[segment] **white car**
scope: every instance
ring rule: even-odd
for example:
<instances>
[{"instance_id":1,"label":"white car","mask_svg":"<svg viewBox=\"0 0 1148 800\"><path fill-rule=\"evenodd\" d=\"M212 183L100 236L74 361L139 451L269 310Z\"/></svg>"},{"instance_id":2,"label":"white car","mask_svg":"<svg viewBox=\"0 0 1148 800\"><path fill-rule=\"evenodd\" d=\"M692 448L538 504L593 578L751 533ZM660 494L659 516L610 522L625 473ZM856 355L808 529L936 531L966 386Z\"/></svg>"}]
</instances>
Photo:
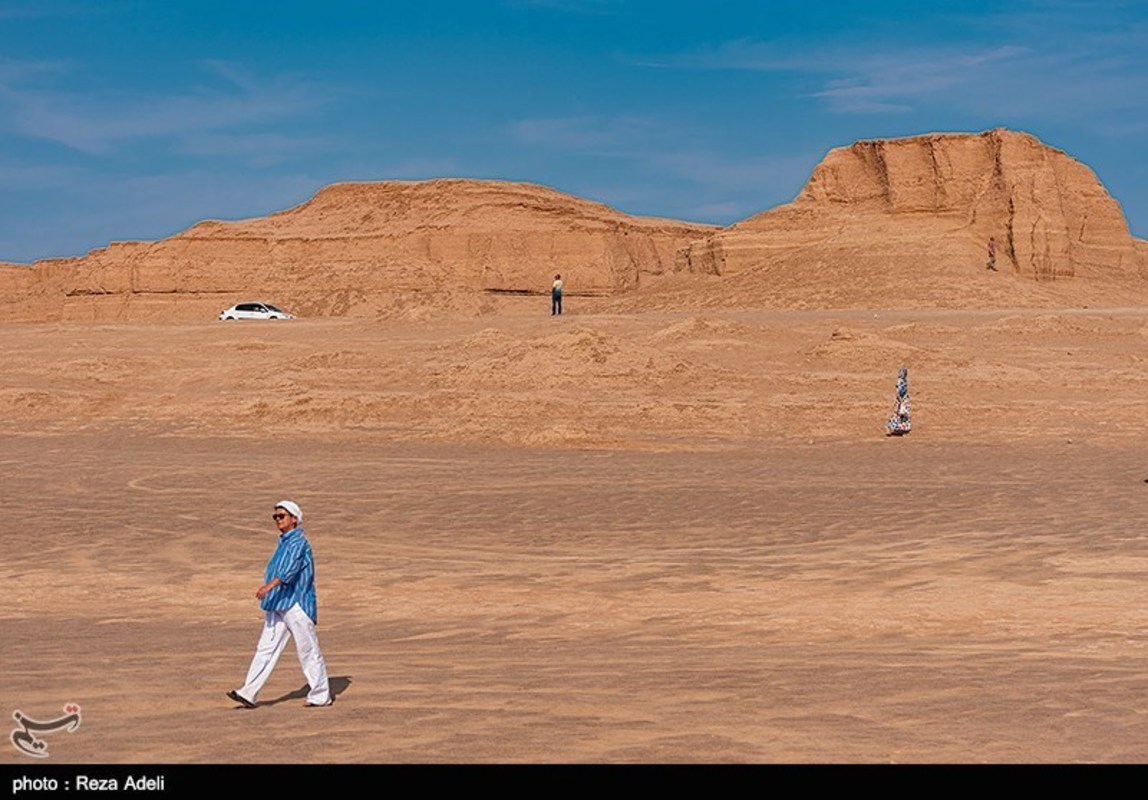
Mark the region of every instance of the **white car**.
<instances>
[{"instance_id":1,"label":"white car","mask_svg":"<svg viewBox=\"0 0 1148 800\"><path fill-rule=\"evenodd\" d=\"M272 305L259 302L247 302L237 304L221 312L218 318L222 320L257 319L294 319L294 316Z\"/></svg>"}]
</instances>

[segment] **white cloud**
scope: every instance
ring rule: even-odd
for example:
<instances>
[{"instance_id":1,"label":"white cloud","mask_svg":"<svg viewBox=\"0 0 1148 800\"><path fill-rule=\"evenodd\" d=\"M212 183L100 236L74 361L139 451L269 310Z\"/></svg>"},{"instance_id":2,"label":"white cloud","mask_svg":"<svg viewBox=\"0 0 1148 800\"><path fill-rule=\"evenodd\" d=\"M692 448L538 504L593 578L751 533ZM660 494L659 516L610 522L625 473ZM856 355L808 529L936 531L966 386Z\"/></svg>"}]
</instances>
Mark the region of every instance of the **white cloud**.
<instances>
[{"instance_id":1,"label":"white cloud","mask_svg":"<svg viewBox=\"0 0 1148 800\"><path fill-rule=\"evenodd\" d=\"M140 140L170 138L189 143L194 150L196 138L215 133L217 145L223 133L256 128L260 125L311 114L331 100L332 95L313 86L286 78L256 82L233 66L217 62L207 62L208 71L227 79L224 88L186 88L182 93L156 96L126 95L110 91L100 94L12 86L13 81L0 85L0 130L54 142L88 154L103 154ZM209 147L210 138L198 146Z\"/></svg>"},{"instance_id":2,"label":"white cloud","mask_svg":"<svg viewBox=\"0 0 1148 800\"><path fill-rule=\"evenodd\" d=\"M790 97L811 97L835 113L969 112L986 119L1007 116L1066 122L1108 114L1143 115L1148 109L1141 100L1148 90L1148 25L1140 2L1065 2L1057 0L1032 0L1002 5L1002 11L987 16L961 12L957 7L934 13L924 13L895 27L843 30L805 42L796 37L768 41L742 38L658 58L647 58L631 63L662 68L773 73L788 73Z\"/></svg>"},{"instance_id":3,"label":"white cloud","mask_svg":"<svg viewBox=\"0 0 1148 800\"><path fill-rule=\"evenodd\" d=\"M238 159L248 166L259 168L277 165L309 153L328 152L338 148L332 140L319 136L288 135L281 132L218 132L206 131L183 136L178 144L173 147L173 151L194 157Z\"/></svg>"},{"instance_id":4,"label":"white cloud","mask_svg":"<svg viewBox=\"0 0 1148 800\"><path fill-rule=\"evenodd\" d=\"M747 192L753 194L763 190L784 191L791 188L795 194L819 159L813 153L795 156L759 156L737 157L723 155L707 150L694 149L647 153L642 157L647 168L663 176L685 180L706 188L716 194Z\"/></svg>"},{"instance_id":5,"label":"white cloud","mask_svg":"<svg viewBox=\"0 0 1148 800\"><path fill-rule=\"evenodd\" d=\"M586 14L606 14L613 13L622 0L503 0L504 5L511 8L542 8L571 13Z\"/></svg>"},{"instance_id":6,"label":"white cloud","mask_svg":"<svg viewBox=\"0 0 1148 800\"><path fill-rule=\"evenodd\" d=\"M745 38L720 43L715 46L701 47L691 52L659 57L650 57L633 60L636 65L656 67L711 70L735 70L768 71L803 70L815 67L819 60L788 45Z\"/></svg>"},{"instance_id":7,"label":"white cloud","mask_svg":"<svg viewBox=\"0 0 1148 800\"><path fill-rule=\"evenodd\" d=\"M562 150L583 151L597 151L624 150L643 145L659 127L652 118L633 115L616 116L590 116L525 119L512 123L511 132L514 138L523 144L544 146Z\"/></svg>"},{"instance_id":8,"label":"white cloud","mask_svg":"<svg viewBox=\"0 0 1148 800\"><path fill-rule=\"evenodd\" d=\"M831 110L846 113L886 113L912 110L918 102L959 87L977 85L990 77L993 70L1004 69L1030 52L1028 48L1012 45L984 48L949 46L923 49L899 46L824 45L816 47L741 39L647 65L693 69L762 72L789 72L821 77L823 88L807 95L824 101Z\"/></svg>"},{"instance_id":9,"label":"white cloud","mask_svg":"<svg viewBox=\"0 0 1148 800\"><path fill-rule=\"evenodd\" d=\"M0 186L4 186L5 192L20 191L38 192L63 188L67 188L83 175L75 168L57 164L27 163L7 163L0 160Z\"/></svg>"},{"instance_id":10,"label":"white cloud","mask_svg":"<svg viewBox=\"0 0 1148 800\"><path fill-rule=\"evenodd\" d=\"M606 157L619 161L618 172L648 176L627 185L580 181L557 188L607 203L622 210L647 209L656 215L727 224L794 198L822 154L812 152L783 156L742 155L721 152L697 139L706 129L688 130L678 123L652 116L598 115L574 117L521 120L512 127L516 141L542 151L555 153L553 157Z\"/></svg>"},{"instance_id":11,"label":"white cloud","mask_svg":"<svg viewBox=\"0 0 1148 800\"><path fill-rule=\"evenodd\" d=\"M0 58L0 88L10 85L18 85L40 76L48 76L66 71L66 67L62 62L54 61L31 61Z\"/></svg>"},{"instance_id":12,"label":"white cloud","mask_svg":"<svg viewBox=\"0 0 1148 800\"><path fill-rule=\"evenodd\" d=\"M413 158L385 165L382 169L375 169L365 173L379 175L378 180L424 180L443 177L453 177L460 174L460 168L457 162L448 158Z\"/></svg>"},{"instance_id":13,"label":"white cloud","mask_svg":"<svg viewBox=\"0 0 1148 800\"><path fill-rule=\"evenodd\" d=\"M0 21L9 20L35 19L49 17L76 17L113 12L111 4L84 3L71 0L4 0L4 5L0 7Z\"/></svg>"},{"instance_id":14,"label":"white cloud","mask_svg":"<svg viewBox=\"0 0 1148 800\"><path fill-rule=\"evenodd\" d=\"M109 181L79 169L65 175L45 175L50 179L71 178L71 182L48 188L48 197L41 198L33 192L24 192L24 201L8 209L0 200L0 261L29 262L43 258L81 255L114 241L157 240L177 233L205 219L238 219L261 216L280 211L309 199L326 181L302 174L285 174L253 180L249 174L234 171L210 170L153 174ZM0 165L0 182L12 174L10 169ZM16 178L31 179L34 173L17 173ZM44 206L29 208L30 201Z\"/></svg>"}]
</instances>

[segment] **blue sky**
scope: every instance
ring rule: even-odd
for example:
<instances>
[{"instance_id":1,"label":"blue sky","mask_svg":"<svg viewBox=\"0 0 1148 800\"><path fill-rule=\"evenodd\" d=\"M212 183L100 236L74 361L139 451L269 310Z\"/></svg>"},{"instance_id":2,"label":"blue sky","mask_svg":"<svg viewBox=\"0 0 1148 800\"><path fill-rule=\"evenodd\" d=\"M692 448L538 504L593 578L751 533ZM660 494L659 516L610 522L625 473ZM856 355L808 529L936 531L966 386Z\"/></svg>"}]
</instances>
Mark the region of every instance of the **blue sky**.
<instances>
[{"instance_id":1,"label":"blue sky","mask_svg":"<svg viewBox=\"0 0 1148 800\"><path fill-rule=\"evenodd\" d=\"M336 181L468 177L530 181L608 204L624 212L728 224L792 199L827 150L859 139L1006 127L1030 132L1091 166L1122 205L1134 234L1148 237L1148 174L1142 154L1148 127L1148 3L1093 0L806 2L735 0L423 0L415 2L348 0L0 0L0 260L25 262L44 257L78 255L116 240L163 238L206 218L239 219L286 209Z\"/></svg>"}]
</instances>

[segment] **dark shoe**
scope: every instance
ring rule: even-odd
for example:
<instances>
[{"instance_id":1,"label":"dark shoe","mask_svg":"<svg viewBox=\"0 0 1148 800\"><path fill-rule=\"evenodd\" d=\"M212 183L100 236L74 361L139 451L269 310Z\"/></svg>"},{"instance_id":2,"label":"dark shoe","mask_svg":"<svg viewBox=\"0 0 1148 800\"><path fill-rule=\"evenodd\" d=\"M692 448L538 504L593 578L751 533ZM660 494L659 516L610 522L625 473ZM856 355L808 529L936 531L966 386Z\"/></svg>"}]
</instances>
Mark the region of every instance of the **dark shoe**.
<instances>
[{"instance_id":1,"label":"dark shoe","mask_svg":"<svg viewBox=\"0 0 1148 800\"><path fill-rule=\"evenodd\" d=\"M250 709L256 708L256 704L248 700L239 694L237 690L231 690L226 693L227 697L240 704L244 707Z\"/></svg>"}]
</instances>

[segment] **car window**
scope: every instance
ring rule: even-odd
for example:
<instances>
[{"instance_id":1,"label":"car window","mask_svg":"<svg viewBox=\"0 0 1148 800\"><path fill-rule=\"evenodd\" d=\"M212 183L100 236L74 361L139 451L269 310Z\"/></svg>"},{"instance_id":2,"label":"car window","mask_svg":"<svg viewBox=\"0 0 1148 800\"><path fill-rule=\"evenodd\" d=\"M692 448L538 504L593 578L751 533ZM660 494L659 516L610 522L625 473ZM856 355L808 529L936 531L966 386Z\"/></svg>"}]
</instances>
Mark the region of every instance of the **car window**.
<instances>
[{"instance_id":1,"label":"car window","mask_svg":"<svg viewBox=\"0 0 1148 800\"><path fill-rule=\"evenodd\" d=\"M237 311L256 311L261 310L258 305L249 303L239 304L235 307Z\"/></svg>"},{"instance_id":2,"label":"car window","mask_svg":"<svg viewBox=\"0 0 1148 800\"><path fill-rule=\"evenodd\" d=\"M279 313L285 313L281 309L273 305L267 304L266 307L268 310Z\"/></svg>"}]
</instances>

